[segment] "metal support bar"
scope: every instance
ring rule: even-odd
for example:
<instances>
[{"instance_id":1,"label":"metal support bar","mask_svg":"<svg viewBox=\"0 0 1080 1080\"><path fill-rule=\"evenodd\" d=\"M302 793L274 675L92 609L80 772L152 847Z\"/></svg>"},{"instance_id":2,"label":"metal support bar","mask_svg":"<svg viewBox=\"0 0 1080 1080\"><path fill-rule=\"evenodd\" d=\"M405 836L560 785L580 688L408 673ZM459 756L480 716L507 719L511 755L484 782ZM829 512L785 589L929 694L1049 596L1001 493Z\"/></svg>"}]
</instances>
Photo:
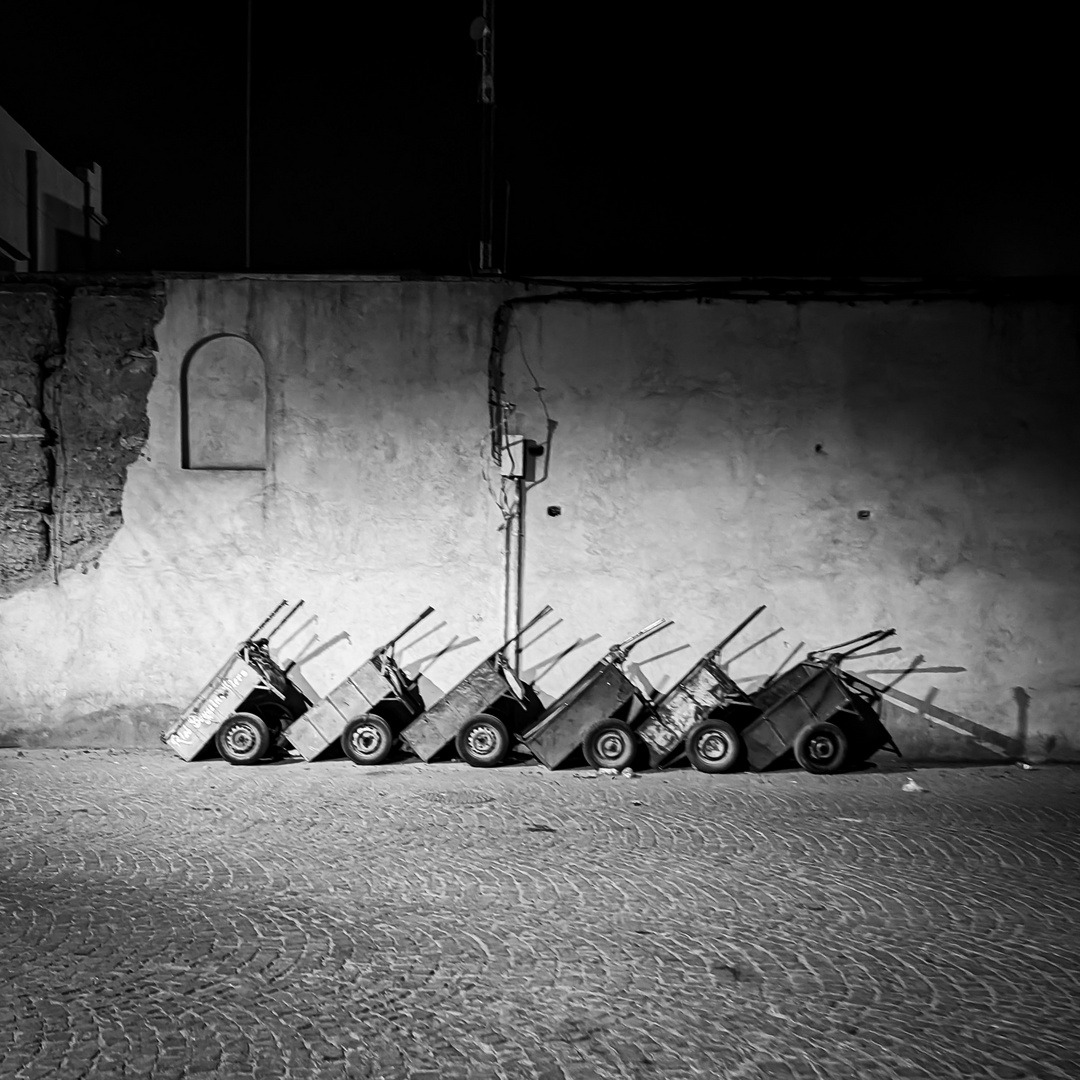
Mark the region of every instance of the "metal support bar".
<instances>
[{"instance_id":1,"label":"metal support bar","mask_svg":"<svg viewBox=\"0 0 1080 1080\"><path fill-rule=\"evenodd\" d=\"M268 639L280 631L285 624L303 607L305 601L302 599L288 612L283 616L281 620L270 632L267 636Z\"/></svg>"},{"instance_id":2,"label":"metal support bar","mask_svg":"<svg viewBox=\"0 0 1080 1080\"><path fill-rule=\"evenodd\" d=\"M478 29L477 50L481 60L481 72L478 96L481 108L480 183L480 228L478 269L480 273L496 273L493 251L494 221L494 172L495 120L493 0L483 0L482 26Z\"/></svg>"},{"instance_id":3,"label":"metal support bar","mask_svg":"<svg viewBox=\"0 0 1080 1080\"><path fill-rule=\"evenodd\" d=\"M765 605L761 605L756 609L733 630L712 650L712 653L718 655L724 647L728 644L751 622L765 609Z\"/></svg>"},{"instance_id":4,"label":"metal support bar","mask_svg":"<svg viewBox=\"0 0 1080 1080\"><path fill-rule=\"evenodd\" d=\"M271 622L282 608L288 605L288 601L283 598L273 610L244 640L247 641L254 640L261 630Z\"/></svg>"},{"instance_id":5,"label":"metal support bar","mask_svg":"<svg viewBox=\"0 0 1080 1080\"><path fill-rule=\"evenodd\" d=\"M516 626L517 630L515 647L514 670L515 675L520 676L522 646L521 639L524 632L523 621L525 570L526 515L526 494L527 488L525 479L522 477L517 480L517 495L516 518L517 531L516 570Z\"/></svg>"}]
</instances>

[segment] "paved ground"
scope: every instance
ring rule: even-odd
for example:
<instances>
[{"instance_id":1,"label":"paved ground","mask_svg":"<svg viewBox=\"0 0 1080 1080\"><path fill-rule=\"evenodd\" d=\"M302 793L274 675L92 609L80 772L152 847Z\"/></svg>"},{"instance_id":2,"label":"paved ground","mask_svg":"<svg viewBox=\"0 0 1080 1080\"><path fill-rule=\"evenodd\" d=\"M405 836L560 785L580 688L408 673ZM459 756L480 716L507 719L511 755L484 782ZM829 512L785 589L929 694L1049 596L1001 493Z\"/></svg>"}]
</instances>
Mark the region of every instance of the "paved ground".
<instances>
[{"instance_id":1,"label":"paved ground","mask_svg":"<svg viewBox=\"0 0 1080 1080\"><path fill-rule=\"evenodd\" d=\"M1080 1077L1080 769L996 767L818 777L796 772L716 778L682 770L613 781L527 767L492 770L401 764L366 771L343 761L236 768L219 761L186 764L166 752L5 751L0 763L0 1077L171 1077L580 1078L1063 1078ZM908 774L929 791L902 792Z\"/></svg>"}]
</instances>

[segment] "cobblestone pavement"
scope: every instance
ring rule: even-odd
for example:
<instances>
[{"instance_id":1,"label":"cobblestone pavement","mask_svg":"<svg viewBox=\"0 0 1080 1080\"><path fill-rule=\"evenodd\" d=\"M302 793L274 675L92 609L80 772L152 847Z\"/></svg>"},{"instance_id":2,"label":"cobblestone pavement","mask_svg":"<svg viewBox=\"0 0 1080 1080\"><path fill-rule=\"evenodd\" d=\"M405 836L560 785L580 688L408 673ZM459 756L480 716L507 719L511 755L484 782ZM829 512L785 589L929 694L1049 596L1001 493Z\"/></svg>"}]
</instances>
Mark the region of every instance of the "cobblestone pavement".
<instances>
[{"instance_id":1,"label":"cobblestone pavement","mask_svg":"<svg viewBox=\"0 0 1080 1080\"><path fill-rule=\"evenodd\" d=\"M1080 1078L1080 838L1080 769L997 767L862 772L830 778L789 772L711 777L685 770L614 780L519 767L485 771L454 764L363 769L345 761L236 768L217 760L187 764L165 752L0 751L0 1073L1 1077L442 1078L827 1078ZM902 792L908 774L929 790Z\"/></svg>"}]
</instances>

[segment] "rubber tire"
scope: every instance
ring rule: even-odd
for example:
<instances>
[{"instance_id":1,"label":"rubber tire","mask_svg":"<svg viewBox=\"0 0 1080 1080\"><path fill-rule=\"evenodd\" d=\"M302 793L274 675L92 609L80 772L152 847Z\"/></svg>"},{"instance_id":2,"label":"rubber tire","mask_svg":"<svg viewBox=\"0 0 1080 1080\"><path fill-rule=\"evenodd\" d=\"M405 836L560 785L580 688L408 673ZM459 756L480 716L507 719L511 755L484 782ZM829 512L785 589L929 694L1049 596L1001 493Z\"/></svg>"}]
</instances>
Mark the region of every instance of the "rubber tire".
<instances>
[{"instance_id":1,"label":"rubber tire","mask_svg":"<svg viewBox=\"0 0 1080 1080\"><path fill-rule=\"evenodd\" d=\"M469 719L459 731L455 739L456 750L460 759L475 767L491 767L497 765L503 761L510 749L510 737L505 724L497 716L481 713ZM481 734L481 747L488 743L490 747L486 752L475 746L476 734Z\"/></svg>"},{"instance_id":2,"label":"rubber tire","mask_svg":"<svg viewBox=\"0 0 1080 1080\"><path fill-rule=\"evenodd\" d=\"M343 751L355 764L370 766L379 764L386 760L393 748L394 736L389 723L383 718L375 714L364 714L349 722L339 741ZM376 737L376 741L368 748L357 743L357 736L363 729L370 729L368 737Z\"/></svg>"},{"instance_id":3,"label":"rubber tire","mask_svg":"<svg viewBox=\"0 0 1080 1080\"><path fill-rule=\"evenodd\" d=\"M692 766L697 770L705 773L716 774L731 772L737 767L743 757L744 747L742 738L731 724L719 719L706 719L694 725L685 737L686 754Z\"/></svg>"},{"instance_id":4,"label":"rubber tire","mask_svg":"<svg viewBox=\"0 0 1080 1080\"><path fill-rule=\"evenodd\" d=\"M636 735L625 722L609 718L595 723L585 731L582 741L582 750L587 761L592 767L621 770L631 766L638 753L638 744ZM621 744L617 746L616 740L620 740Z\"/></svg>"},{"instance_id":5,"label":"rubber tire","mask_svg":"<svg viewBox=\"0 0 1080 1080\"><path fill-rule=\"evenodd\" d=\"M234 765L254 765L268 753L271 740L269 729L263 720L254 714L241 712L233 714L224 721L218 730L215 740L219 755L225 760Z\"/></svg>"},{"instance_id":6,"label":"rubber tire","mask_svg":"<svg viewBox=\"0 0 1080 1080\"><path fill-rule=\"evenodd\" d=\"M807 772L818 774L833 774L842 770L846 762L848 754L848 739L840 728L834 724L826 722L816 722L808 725L799 731L793 743L794 756L798 764ZM831 742L831 753L823 755L822 751Z\"/></svg>"}]
</instances>

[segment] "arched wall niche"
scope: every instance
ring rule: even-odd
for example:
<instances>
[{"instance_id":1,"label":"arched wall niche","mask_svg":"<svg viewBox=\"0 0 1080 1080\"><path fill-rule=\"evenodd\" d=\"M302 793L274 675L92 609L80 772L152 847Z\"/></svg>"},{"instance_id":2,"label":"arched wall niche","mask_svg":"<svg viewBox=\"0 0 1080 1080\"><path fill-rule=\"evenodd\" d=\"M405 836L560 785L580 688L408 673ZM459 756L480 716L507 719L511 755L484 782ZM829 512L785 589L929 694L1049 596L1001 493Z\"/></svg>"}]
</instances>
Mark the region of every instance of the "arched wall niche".
<instances>
[{"instance_id":1,"label":"arched wall niche","mask_svg":"<svg viewBox=\"0 0 1080 1080\"><path fill-rule=\"evenodd\" d=\"M251 341L235 335L219 334L202 340L189 351L183 363L181 375L181 463L183 469L258 471L266 469L267 459L267 399L265 362Z\"/></svg>"}]
</instances>

